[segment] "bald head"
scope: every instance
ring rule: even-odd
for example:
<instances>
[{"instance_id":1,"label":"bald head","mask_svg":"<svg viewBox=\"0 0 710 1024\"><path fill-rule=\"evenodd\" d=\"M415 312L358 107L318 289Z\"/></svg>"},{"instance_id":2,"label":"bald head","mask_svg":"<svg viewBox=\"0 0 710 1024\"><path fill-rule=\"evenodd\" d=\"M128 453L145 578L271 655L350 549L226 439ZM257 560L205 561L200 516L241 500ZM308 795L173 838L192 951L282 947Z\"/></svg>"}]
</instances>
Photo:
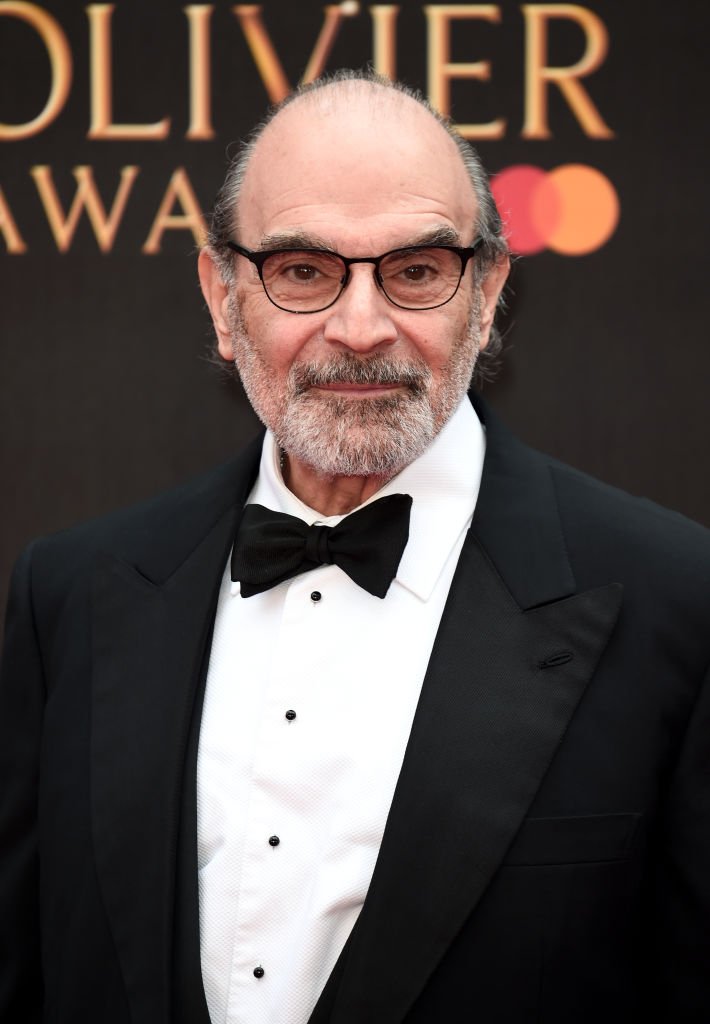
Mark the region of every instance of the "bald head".
<instances>
[{"instance_id":1,"label":"bald head","mask_svg":"<svg viewBox=\"0 0 710 1024\"><path fill-rule=\"evenodd\" d=\"M406 94L373 82L345 80L304 93L280 110L260 136L248 161L236 215L242 235L247 223L259 233L263 231L263 220L258 216L267 197L286 209L292 201L297 206L289 220L295 225L300 211L315 203L329 209L333 203L346 204L361 229L375 206L387 205L395 216L414 197L425 197L433 215L447 206L446 220L453 216L473 231L477 215L477 202L468 174L453 139L425 107ZM276 212L269 203L268 214Z\"/></svg>"},{"instance_id":2,"label":"bald head","mask_svg":"<svg viewBox=\"0 0 710 1024\"><path fill-rule=\"evenodd\" d=\"M471 243L478 216L477 200L456 145L443 127L423 106L405 94L365 81L344 81L306 93L282 109L259 136L247 165L236 212L240 241L248 247L263 247L282 234L302 232L305 225L329 246L336 229L340 245L349 245L347 255L362 255L362 245L371 245L373 252L413 239L436 227L448 230L452 241L463 246Z\"/></svg>"}]
</instances>

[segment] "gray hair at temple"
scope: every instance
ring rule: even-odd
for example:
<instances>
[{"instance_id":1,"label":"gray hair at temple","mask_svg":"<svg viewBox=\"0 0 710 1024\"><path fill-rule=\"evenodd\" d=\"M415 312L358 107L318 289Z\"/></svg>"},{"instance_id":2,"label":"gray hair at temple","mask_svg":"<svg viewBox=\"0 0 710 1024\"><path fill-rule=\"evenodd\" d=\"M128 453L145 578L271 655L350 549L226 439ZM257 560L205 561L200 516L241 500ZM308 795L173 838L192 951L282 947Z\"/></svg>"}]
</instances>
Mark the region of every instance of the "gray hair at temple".
<instances>
[{"instance_id":1,"label":"gray hair at temple","mask_svg":"<svg viewBox=\"0 0 710 1024\"><path fill-rule=\"evenodd\" d=\"M310 93L350 83L364 83L408 96L426 109L445 130L456 145L469 177L478 205L478 222L474 230L484 241L474 259L477 272L485 277L491 267L507 257L509 250L502 224L489 184L488 177L474 148L456 132L451 121L435 109L419 90L389 79L369 69L359 70L344 69L321 77L313 82L300 86L281 102L273 107L242 143L229 165L225 179L216 197L206 244L214 256L224 283L231 284L234 272L233 253L226 245L238 232L238 202L247 167L261 135L278 113L291 103ZM479 354L472 381L479 385L495 378L499 368L503 346L501 333L495 324L491 328L488 346ZM505 302L501 295L498 305L501 309Z\"/></svg>"}]
</instances>

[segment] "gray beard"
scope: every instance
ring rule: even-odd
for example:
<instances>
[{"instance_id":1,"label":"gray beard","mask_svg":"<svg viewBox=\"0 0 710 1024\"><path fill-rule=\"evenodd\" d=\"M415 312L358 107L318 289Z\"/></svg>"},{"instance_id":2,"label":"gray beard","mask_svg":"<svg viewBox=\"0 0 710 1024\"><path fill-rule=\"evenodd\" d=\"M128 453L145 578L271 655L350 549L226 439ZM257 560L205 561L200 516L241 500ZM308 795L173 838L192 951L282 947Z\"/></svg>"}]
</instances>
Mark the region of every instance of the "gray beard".
<instances>
[{"instance_id":1,"label":"gray beard","mask_svg":"<svg viewBox=\"0 0 710 1024\"><path fill-rule=\"evenodd\" d=\"M343 476L375 476L390 479L425 452L460 403L469 387L479 349L479 305L473 305L464 337L454 341L448 363L443 369L437 383L427 363L417 356L402 360L380 352L363 358L349 353L335 354L322 363L293 363L288 374L285 394L275 392L274 377L251 340L236 301L232 295L229 314L235 365L251 404L264 425L271 430L280 449L327 478ZM365 385L397 384L400 392L378 398L346 398L313 389L341 382Z\"/></svg>"}]
</instances>

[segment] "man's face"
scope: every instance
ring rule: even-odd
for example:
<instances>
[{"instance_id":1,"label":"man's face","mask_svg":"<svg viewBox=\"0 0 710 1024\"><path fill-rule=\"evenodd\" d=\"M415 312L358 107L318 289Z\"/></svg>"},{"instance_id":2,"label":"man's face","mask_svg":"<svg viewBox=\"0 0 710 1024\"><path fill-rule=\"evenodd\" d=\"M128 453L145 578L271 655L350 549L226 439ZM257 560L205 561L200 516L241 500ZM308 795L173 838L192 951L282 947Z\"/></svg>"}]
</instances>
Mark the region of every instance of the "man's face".
<instances>
[{"instance_id":1,"label":"man's face","mask_svg":"<svg viewBox=\"0 0 710 1024\"><path fill-rule=\"evenodd\" d=\"M210 299L222 357L234 360L252 406L290 457L300 460L323 476L392 476L424 451L458 405L469 384L479 347L485 345L502 279L485 292L470 265L453 300L437 309L403 310L390 303L375 282L372 264L353 265L347 288L329 309L301 315L280 310L266 297L254 265L236 255L234 284ZM449 232L452 243L467 247L473 241L477 210L473 191L454 145L439 125L411 100L384 96L376 108L367 96L328 105L301 100L281 113L262 137L247 171L239 207L239 243L250 249L308 246L330 248L346 256L372 256L417 243L435 232Z\"/></svg>"}]
</instances>

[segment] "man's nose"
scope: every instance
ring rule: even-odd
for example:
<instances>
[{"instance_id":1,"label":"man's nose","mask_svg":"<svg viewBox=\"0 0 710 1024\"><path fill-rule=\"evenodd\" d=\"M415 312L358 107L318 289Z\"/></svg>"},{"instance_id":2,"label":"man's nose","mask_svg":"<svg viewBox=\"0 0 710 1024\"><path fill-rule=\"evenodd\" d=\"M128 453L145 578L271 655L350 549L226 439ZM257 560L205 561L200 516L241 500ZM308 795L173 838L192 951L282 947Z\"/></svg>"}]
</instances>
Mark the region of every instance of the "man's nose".
<instances>
[{"instance_id":1,"label":"man's nose","mask_svg":"<svg viewBox=\"0 0 710 1024\"><path fill-rule=\"evenodd\" d=\"M347 285L334 305L329 309L324 328L324 336L327 341L340 344L356 352L367 352L380 346L393 344L397 340L398 330L392 316L394 309L376 282L374 265L364 263L350 268L350 275Z\"/></svg>"}]
</instances>

